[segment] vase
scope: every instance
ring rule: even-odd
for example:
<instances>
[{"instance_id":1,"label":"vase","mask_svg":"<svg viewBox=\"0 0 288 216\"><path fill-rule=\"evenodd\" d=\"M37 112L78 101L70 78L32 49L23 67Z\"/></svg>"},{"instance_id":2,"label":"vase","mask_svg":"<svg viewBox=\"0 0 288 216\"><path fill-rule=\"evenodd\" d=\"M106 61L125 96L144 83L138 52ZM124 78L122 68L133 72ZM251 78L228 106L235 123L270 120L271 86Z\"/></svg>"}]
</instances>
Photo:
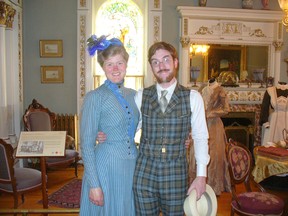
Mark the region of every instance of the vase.
<instances>
[{"instance_id":1,"label":"vase","mask_svg":"<svg viewBox=\"0 0 288 216\"><path fill-rule=\"evenodd\" d=\"M268 10L269 8L269 0L261 0L261 1L263 8L261 9Z\"/></svg>"},{"instance_id":2,"label":"vase","mask_svg":"<svg viewBox=\"0 0 288 216\"><path fill-rule=\"evenodd\" d=\"M242 0L242 8L245 9L252 9L253 7L253 0Z\"/></svg>"},{"instance_id":3,"label":"vase","mask_svg":"<svg viewBox=\"0 0 288 216\"><path fill-rule=\"evenodd\" d=\"M197 67L192 66L190 69L191 77L192 81L194 81L194 85L191 87L198 87L197 84L197 78L199 77L200 73L200 69L201 68Z\"/></svg>"},{"instance_id":4,"label":"vase","mask_svg":"<svg viewBox=\"0 0 288 216\"><path fill-rule=\"evenodd\" d=\"M205 7L206 6L207 0L199 0L199 6Z\"/></svg>"}]
</instances>

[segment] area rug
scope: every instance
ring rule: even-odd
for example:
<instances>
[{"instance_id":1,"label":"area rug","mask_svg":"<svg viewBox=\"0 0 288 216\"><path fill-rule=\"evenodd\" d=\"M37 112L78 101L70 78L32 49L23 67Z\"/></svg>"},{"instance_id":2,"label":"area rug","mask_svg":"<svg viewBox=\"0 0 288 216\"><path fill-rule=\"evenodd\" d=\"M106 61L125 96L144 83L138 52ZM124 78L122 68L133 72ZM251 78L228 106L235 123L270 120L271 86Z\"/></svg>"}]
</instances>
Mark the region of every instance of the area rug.
<instances>
[{"instance_id":1,"label":"area rug","mask_svg":"<svg viewBox=\"0 0 288 216\"><path fill-rule=\"evenodd\" d=\"M82 180L80 179L73 179L73 180L69 182L61 188L55 192L50 195L48 195L48 205L51 206L55 206L63 208L80 208L80 202L81 190ZM38 202L41 202L42 204L42 200Z\"/></svg>"}]
</instances>

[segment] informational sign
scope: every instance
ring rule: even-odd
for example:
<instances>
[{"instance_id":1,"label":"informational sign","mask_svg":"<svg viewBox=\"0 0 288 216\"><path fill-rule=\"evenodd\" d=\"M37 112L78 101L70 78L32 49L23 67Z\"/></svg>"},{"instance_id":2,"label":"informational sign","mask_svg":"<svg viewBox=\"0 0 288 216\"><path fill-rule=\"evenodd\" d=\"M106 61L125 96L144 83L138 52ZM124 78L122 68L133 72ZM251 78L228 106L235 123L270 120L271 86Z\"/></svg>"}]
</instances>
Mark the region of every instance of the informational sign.
<instances>
[{"instance_id":1,"label":"informational sign","mask_svg":"<svg viewBox=\"0 0 288 216\"><path fill-rule=\"evenodd\" d=\"M24 131L26 132L21 132L18 144L16 155L16 157L33 157L56 156L54 157L61 156L65 156L65 151L66 131L28 131L30 132Z\"/></svg>"}]
</instances>

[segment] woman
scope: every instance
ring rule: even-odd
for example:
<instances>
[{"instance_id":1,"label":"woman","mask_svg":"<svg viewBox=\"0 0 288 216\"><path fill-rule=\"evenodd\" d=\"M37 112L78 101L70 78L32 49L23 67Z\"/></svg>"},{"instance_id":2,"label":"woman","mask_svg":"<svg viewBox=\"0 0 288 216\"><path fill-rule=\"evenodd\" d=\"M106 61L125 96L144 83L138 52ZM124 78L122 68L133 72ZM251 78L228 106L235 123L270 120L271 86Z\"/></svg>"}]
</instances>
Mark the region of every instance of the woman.
<instances>
[{"instance_id":1,"label":"woman","mask_svg":"<svg viewBox=\"0 0 288 216\"><path fill-rule=\"evenodd\" d=\"M84 168L80 208L80 215L104 215L108 216L113 215L134 216L135 212L132 188L132 184L135 165L138 152L134 142L134 137L139 118L139 114L134 99L135 91L124 87L123 85L129 56L120 40L114 38L108 41L104 35L99 38L92 36L88 41L88 52L93 56L97 50L97 60L104 71L107 79L103 85L87 94L83 103L80 129L81 135L81 149ZM96 145L96 139L97 133L101 130L107 135L107 139L102 143Z\"/></svg>"}]
</instances>

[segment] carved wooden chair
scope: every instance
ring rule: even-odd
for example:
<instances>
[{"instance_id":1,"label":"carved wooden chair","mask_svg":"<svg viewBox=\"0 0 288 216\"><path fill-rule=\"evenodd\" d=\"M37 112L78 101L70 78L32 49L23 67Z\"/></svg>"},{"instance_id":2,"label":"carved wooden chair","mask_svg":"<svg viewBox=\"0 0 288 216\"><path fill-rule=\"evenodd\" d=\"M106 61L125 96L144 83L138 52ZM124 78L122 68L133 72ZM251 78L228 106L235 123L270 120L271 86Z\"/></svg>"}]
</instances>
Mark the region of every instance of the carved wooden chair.
<instances>
[{"instance_id":1,"label":"carved wooden chair","mask_svg":"<svg viewBox=\"0 0 288 216\"><path fill-rule=\"evenodd\" d=\"M29 168L14 168L14 164L15 160L13 147L2 139L0 139L0 192L12 194L14 198L14 208L17 209L18 207L18 195L21 195L22 203L24 203L24 194L42 188L42 181L41 172L35 169Z\"/></svg>"},{"instance_id":2,"label":"carved wooden chair","mask_svg":"<svg viewBox=\"0 0 288 216\"><path fill-rule=\"evenodd\" d=\"M280 198L275 195L266 192L264 188L253 180L253 176L251 175L253 164L252 156L251 153L246 146L231 139L229 139L229 143L226 147L226 155L228 163L228 167L231 180L231 191L232 195L231 210L231 216L233 216L235 212L238 215L250 216L253 215L261 215L278 216L282 215L284 208L284 201ZM244 183L246 191L241 193L237 193L236 189L236 185ZM257 187L257 191L252 191L252 183Z\"/></svg>"},{"instance_id":3,"label":"carved wooden chair","mask_svg":"<svg viewBox=\"0 0 288 216\"><path fill-rule=\"evenodd\" d=\"M33 99L32 102L27 109L24 114L23 117L24 126L26 131L52 131L55 129L56 119L56 115L47 108L36 101L38 100ZM66 148L65 151L65 157L46 157L46 168L48 169L54 167L67 167L71 165L75 166L75 176L78 177L78 169L79 153L74 149ZM67 135L66 140L66 146L68 146L68 142L71 142L71 137Z\"/></svg>"}]
</instances>

